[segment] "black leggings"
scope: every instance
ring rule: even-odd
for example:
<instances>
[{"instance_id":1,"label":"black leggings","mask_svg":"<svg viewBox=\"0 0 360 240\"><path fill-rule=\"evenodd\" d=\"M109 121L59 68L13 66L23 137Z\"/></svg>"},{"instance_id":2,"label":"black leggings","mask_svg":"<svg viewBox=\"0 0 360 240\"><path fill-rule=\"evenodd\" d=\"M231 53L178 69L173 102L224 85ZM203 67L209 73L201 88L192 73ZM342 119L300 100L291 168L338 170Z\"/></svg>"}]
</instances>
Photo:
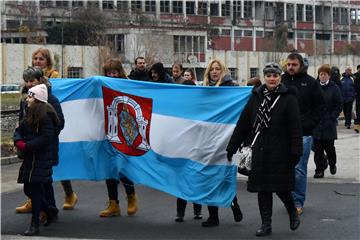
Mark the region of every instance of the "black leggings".
<instances>
[{"instance_id":1,"label":"black leggings","mask_svg":"<svg viewBox=\"0 0 360 240\"><path fill-rule=\"evenodd\" d=\"M184 217L185 213L186 205L187 205L187 201L183 199L179 198L177 198L177 216L180 217ZM200 215L201 213L202 206L200 204L194 203L193 202L193 207L194 215Z\"/></svg>"},{"instance_id":2,"label":"black leggings","mask_svg":"<svg viewBox=\"0 0 360 240\"><path fill-rule=\"evenodd\" d=\"M334 144L334 140L320 140L314 139L314 160L316 167L315 171L317 172L321 172L323 171L327 168L328 164L333 168L336 164L336 152ZM327 160L326 159L324 154L324 150L326 152Z\"/></svg>"},{"instance_id":3,"label":"black leggings","mask_svg":"<svg viewBox=\"0 0 360 240\"><path fill-rule=\"evenodd\" d=\"M49 206L45 198L44 188L44 184L42 183L24 183L24 185L23 190L26 196L31 199L32 203L32 222L37 226L39 225L39 221L40 211L41 210L48 212L48 206Z\"/></svg>"},{"instance_id":4,"label":"black leggings","mask_svg":"<svg viewBox=\"0 0 360 240\"><path fill-rule=\"evenodd\" d=\"M118 189L117 189L119 181L115 179L106 179L106 183L108 192L108 196L110 200L114 200L118 201ZM134 184L134 183L127 178L125 177L123 177L119 179L122 182L125 189L126 194L128 195L133 194L135 193Z\"/></svg>"}]
</instances>

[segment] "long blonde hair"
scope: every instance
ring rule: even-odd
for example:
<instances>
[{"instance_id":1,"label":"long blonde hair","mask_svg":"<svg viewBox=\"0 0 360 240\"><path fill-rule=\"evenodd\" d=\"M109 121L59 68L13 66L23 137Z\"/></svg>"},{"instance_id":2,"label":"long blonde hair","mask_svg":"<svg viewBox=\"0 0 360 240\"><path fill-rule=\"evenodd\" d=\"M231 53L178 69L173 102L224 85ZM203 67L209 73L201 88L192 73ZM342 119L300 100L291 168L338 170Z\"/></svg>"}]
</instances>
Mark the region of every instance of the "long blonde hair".
<instances>
[{"instance_id":1,"label":"long blonde hair","mask_svg":"<svg viewBox=\"0 0 360 240\"><path fill-rule=\"evenodd\" d=\"M221 75L219 79L216 83L215 86L219 86L220 85L222 81L225 76L229 71L225 63L218 59L212 59L209 63L205 71L203 79L203 86L209 86L210 84L210 74L211 68L214 63L218 63L221 69Z\"/></svg>"}]
</instances>

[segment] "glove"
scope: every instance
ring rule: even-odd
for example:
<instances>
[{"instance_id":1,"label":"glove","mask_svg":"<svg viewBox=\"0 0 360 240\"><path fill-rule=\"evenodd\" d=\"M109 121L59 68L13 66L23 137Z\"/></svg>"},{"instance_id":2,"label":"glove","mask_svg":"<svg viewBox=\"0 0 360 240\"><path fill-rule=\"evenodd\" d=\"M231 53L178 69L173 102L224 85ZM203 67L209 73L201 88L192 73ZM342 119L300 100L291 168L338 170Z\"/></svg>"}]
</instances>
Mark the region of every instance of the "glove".
<instances>
[{"instance_id":1,"label":"glove","mask_svg":"<svg viewBox=\"0 0 360 240\"><path fill-rule=\"evenodd\" d=\"M232 160L233 153L227 152L227 159L230 163Z\"/></svg>"},{"instance_id":2,"label":"glove","mask_svg":"<svg viewBox=\"0 0 360 240\"><path fill-rule=\"evenodd\" d=\"M17 141L16 142L15 144L16 146L19 150L24 151L26 147L26 144L24 140L22 139L21 139Z\"/></svg>"}]
</instances>

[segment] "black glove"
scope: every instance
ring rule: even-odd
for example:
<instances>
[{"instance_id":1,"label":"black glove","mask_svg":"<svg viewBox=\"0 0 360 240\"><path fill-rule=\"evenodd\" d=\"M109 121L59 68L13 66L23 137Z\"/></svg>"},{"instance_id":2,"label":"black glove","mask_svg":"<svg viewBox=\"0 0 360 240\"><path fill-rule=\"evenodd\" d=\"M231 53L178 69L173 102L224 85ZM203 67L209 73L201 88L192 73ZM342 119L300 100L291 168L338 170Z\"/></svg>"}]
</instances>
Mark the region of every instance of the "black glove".
<instances>
[{"instance_id":1,"label":"black glove","mask_svg":"<svg viewBox=\"0 0 360 240\"><path fill-rule=\"evenodd\" d=\"M230 163L232 160L233 153L227 152L227 159Z\"/></svg>"}]
</instances>

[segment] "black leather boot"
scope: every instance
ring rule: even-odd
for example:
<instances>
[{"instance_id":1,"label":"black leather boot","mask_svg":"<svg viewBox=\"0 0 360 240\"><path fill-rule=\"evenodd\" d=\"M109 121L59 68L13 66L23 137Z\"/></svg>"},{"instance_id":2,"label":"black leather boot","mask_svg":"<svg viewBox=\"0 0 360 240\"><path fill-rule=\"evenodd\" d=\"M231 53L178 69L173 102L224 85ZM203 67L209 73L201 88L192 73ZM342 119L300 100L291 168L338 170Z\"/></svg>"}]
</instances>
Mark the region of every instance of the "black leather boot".
<instances>
[{"instance_id":1,"label":"black leather boot","mask_svg":"<svg viewBox=\"0 0 360 240\"><path fill-rule=\"evenodd\" d=\"M205 221L201 223L202 227L214 227L219 225L218 208L219 207L212 206L208 206L209 214L209 218Z\"/></svg>"},{"instance_id":2,"label":"black leather boot","mask_svg":"<svg viewBox=\"0 0 360 240\"><path fill-rule=\"evenodd\" d=\"M47 212L46 210L47 218L45 222L44 221L44 226L49 226L50 224L58 219L58 214L59 210L55 207L51 206L49 206Z\"/></svg>"},{"instance_id":3,"label":"black leather boot","mask_svg":"<svg viewBox=\"0 0 360 240\"><path fill-rule=\"evenodd\" d=\"M300 220L298 215L296 211L289 213L290 223L290 229L294 231L298 228L300 224Z\"/></svg>"},{"instance_id":4,"label":"black leather boot","mask_svg":"<svg viewBox=\"0 0 360 240\"><path fill-rule=\"evenodd\" d=\"M38 235L40 234L39 227L39 223L36 224L34 221L32 221L28 229L25 231L23 235L28 236L33 236Z\"/></svg>"},{"instance_id":5,"label":"black leather boot","mask_svg":"<svg viewBox=\"0 0 360 240\"><path fill-rule=\"evenodd\" d=\"M270 223L266 223L262 224L260 228L256 231L256 236L263 236L270 235L272 232L272 228Z\"/></svg>"},{"instance_id":6,"label":"black leather boot","mask_svg":"<svg viewBox=\"0 0 360 240\"><path fill-rule=\"evenodd\" d=\"M243 215L239 206L237 202L234 203L234 201L231 206L231 210L232 209L235 222L239 222L243 219Z\"/></svg>"}]
</instances>

